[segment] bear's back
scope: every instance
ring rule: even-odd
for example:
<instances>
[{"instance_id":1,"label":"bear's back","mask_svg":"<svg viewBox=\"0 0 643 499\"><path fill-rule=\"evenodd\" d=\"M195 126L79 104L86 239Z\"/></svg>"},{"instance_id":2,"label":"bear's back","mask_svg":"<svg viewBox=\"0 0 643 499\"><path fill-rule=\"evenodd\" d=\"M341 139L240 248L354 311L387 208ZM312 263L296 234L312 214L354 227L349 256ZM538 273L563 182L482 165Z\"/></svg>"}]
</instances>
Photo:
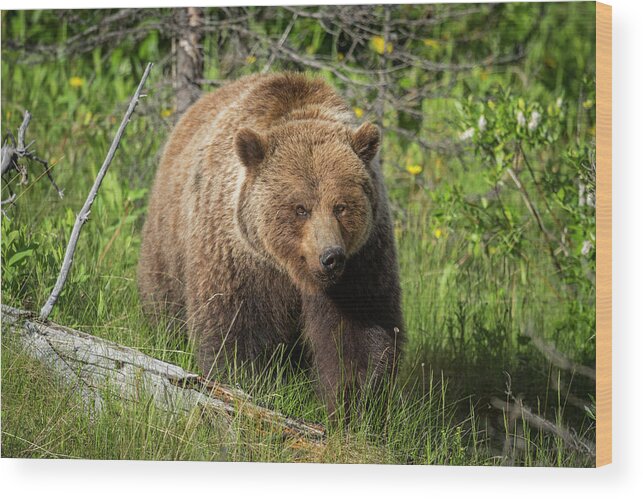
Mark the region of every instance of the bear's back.
<instances>
[{"instance_id":1,"label":"bear's back","mask_svg":"<svg viewBox=\"0 0 643 499\"><path fill-rule=\"evenodd\" d=\"M321 119L340 122L348 124L352 122L352 116L342 98L338 96L334 89L321 79L308 77L302 74L294 73L281 73L270 75L263 79L257 79L243 101L242 109L251 109L252 119L258 131L266 131L289 120L296 119Z\"/></svg>"},{"instance_id":2,"label":"bear's back","mask_svg":"<svg viewBox=\"0 0 643 499\"><path fill-rule=\"evenodd\" d=\"M206 94L186 110L184 114L175 126L165 147L163 155L170 158L179 156L186 146L192 142L202 128L213 121L259 79L262 75L250 75L222 87L216 91Z\"/></svg>"},{"instance_id":3,"label":"bear's back","mask_svg":"<svg viewBox=\"0 0 643 499\"><path fill-rule=\"evenodd\" d=\"M353 116L343 100L329 85L322 80L297 73L274 73L276 74L251 75L244 77L202 97L186 111L173 130L162 155L167 159L177 159L189 144L199 147L218 141L224 141L228 147L236 131L243 127L250 127L259 132L267 132L272 128L292 119L322 119L344 123L348 125L353 123ZM161 169L164 163L173 163L173 161L162 161Z\"/></svg>"}]
</instances>

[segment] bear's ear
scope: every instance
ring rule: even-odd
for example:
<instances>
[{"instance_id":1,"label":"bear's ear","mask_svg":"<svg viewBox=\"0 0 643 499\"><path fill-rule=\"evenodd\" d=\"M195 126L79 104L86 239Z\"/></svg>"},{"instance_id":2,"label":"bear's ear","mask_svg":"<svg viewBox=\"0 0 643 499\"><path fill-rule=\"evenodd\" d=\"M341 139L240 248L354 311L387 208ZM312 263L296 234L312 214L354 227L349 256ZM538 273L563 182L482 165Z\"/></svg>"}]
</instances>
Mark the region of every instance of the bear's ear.
<instances>
[{"instance_id":1,"label":"bear's ear","mask_svg":"<svg viewBox=\"0 0 643 499\"><path fill-rule=\"evenodd\" d=\"M260 163L264 160L267 152L267 143L265 139L256 132L248 128L242 128L237 134L235 138L235 149L239 158L246 168L250 169L254 169L258 167Z\"/></svg>"},{"instance_id":2,"label":"bear's ear","mask_svg":"<svg viewBox=\"0 0 643 499\"><path fill-rule=\"evenodd\" d=\"M356 130L352 132L351 143L352 147L355 152L362 160L365 164L369 164L378 152L380 140L380 132L377 126L369 122L365 122Z\"/></svg>"}]
</instances>

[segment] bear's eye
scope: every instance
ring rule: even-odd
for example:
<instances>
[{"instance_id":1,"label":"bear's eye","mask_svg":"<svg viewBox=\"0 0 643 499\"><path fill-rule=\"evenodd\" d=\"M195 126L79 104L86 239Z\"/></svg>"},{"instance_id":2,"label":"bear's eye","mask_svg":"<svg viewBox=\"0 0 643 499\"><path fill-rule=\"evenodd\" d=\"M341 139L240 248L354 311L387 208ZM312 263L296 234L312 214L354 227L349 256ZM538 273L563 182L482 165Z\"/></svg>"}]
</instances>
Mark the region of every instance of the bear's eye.
<instances>
[{"instance_id":1,"label":"bear's eye","mask_svg":"<svg viewBox=\"0 0 643 499\"><path fill-rule=\"evenodd\" d=\"M342 204L339 204L334 207L334 212L335 216L341 216L345 213L347 208L346 205Z\"/></svg>"},{"instance_id":2,"label":"bear's eye","mask_svg":"<svg viewBox=\"0 0 643 499\"><path fill-rule=\"evenodd\" d=\"M301 205L297 205L295 209L297 215L301 217L305 217L308 215L308 211Z\"/></svg>"}]
</instances>

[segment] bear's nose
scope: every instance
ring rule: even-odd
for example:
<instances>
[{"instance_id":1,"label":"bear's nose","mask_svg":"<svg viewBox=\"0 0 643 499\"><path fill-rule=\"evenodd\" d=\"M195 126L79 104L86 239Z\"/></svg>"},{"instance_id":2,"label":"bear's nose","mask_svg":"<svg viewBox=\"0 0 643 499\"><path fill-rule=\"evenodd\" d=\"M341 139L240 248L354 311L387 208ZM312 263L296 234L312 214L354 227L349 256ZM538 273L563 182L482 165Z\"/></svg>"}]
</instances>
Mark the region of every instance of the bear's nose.
<instances>
[{"instance_id":1,"label":"bear's nose","mask_svg":"<svg viewBox=\"0 0 643 499\"><path fill-rule=\"evenodd\" d=\"M326 272L339 272L343 269L346 257L343 249L339 247L332 247L325 250L320 257L320 261L322 269Z\"/></svg>"}]
</instances>

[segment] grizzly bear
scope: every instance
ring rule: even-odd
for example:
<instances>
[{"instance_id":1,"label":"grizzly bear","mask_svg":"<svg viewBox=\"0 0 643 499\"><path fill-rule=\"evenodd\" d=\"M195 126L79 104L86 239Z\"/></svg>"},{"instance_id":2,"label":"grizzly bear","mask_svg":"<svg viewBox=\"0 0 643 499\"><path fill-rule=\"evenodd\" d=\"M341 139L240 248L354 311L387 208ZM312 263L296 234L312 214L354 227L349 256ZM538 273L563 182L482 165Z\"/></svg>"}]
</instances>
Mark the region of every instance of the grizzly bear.
<instances>
[{"instance_id":1,"label":"grizzly bear","mask_svg":"<svg viewBox=\"0 0 643 499\"><path fill-rule=\"evenodd\" d=\"M346 393L376 385L394 372L404 335L398 267L387 195L377 158L380 140L379 128L369 122L357 127L348 106L325 81L294 73L249 75L199 99L181 118L166 144L156 176L143 233L138 279L142 301L148 310L162 310L183 322L197 349L198 365L210 377L230 359L251 363L283 344L302 343L309 352L320 395L332 415L344 403Z\"/></svg>"}]
</instances>

